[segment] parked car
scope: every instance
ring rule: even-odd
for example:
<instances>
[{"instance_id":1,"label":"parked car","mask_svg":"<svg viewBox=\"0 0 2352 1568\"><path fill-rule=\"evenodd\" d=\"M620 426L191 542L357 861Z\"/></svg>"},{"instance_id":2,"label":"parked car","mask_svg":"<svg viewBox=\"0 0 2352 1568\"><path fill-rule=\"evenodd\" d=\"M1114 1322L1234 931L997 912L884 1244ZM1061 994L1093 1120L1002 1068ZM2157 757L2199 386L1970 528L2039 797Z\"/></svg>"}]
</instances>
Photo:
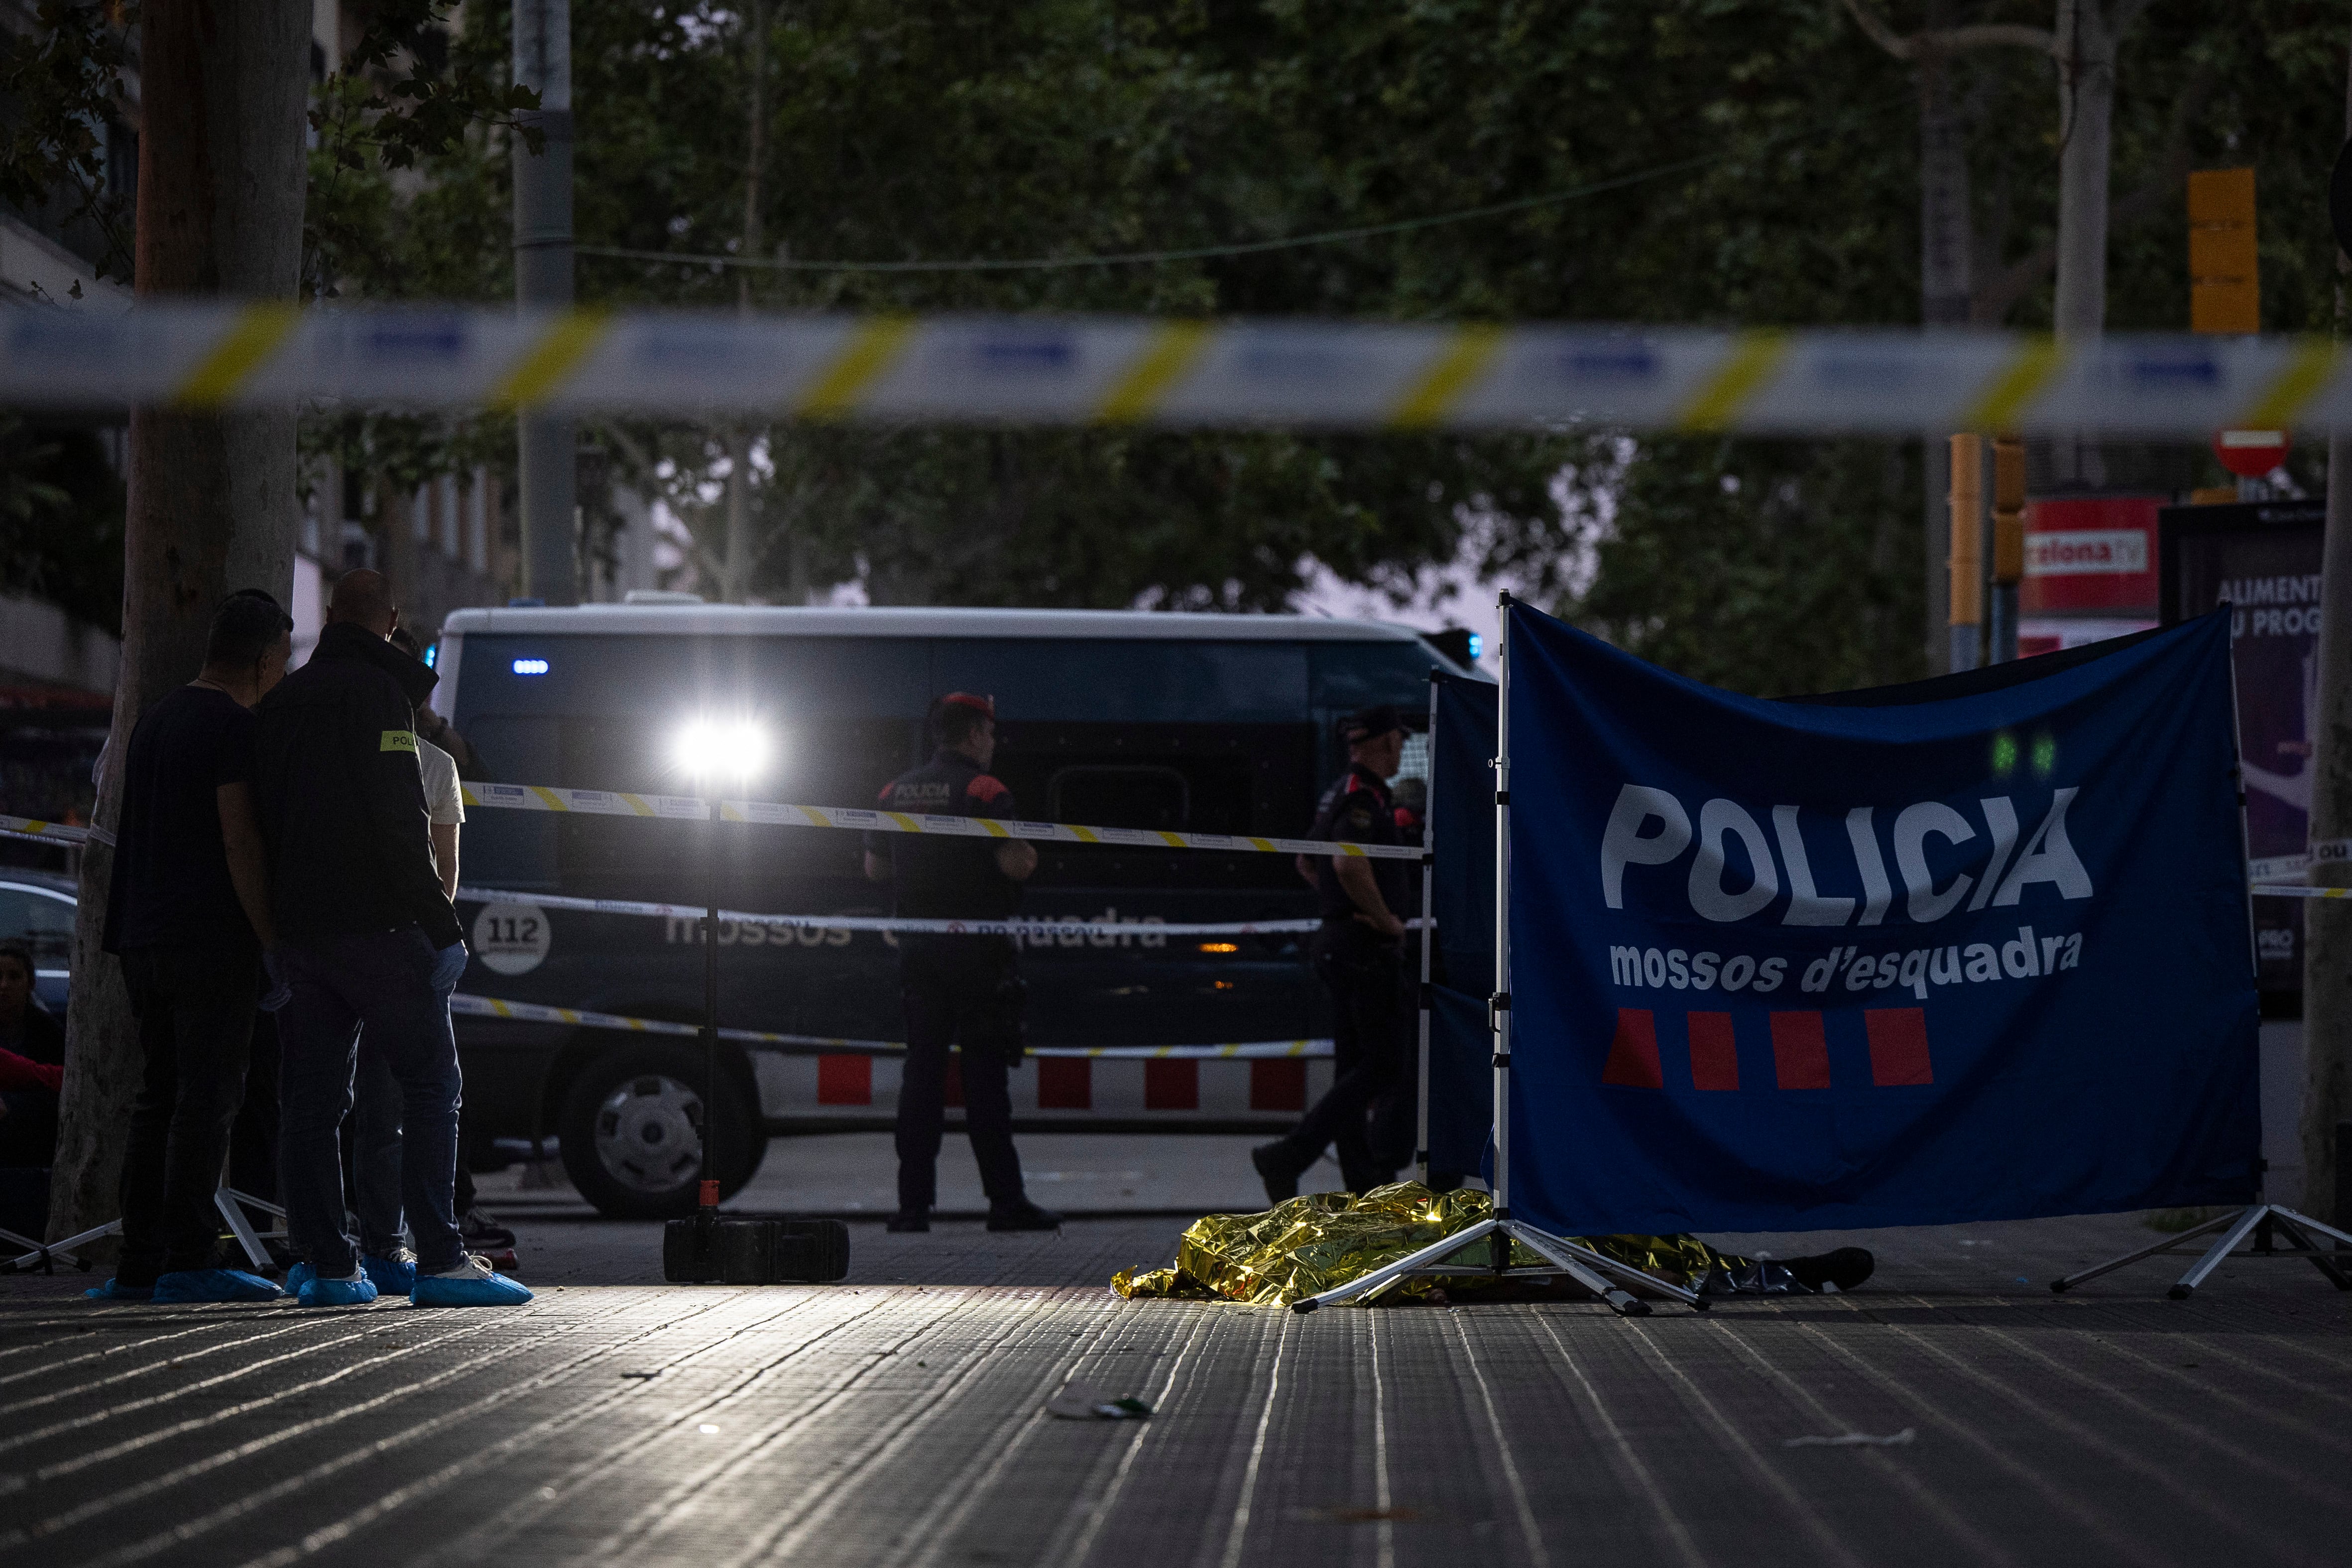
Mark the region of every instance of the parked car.
<instances>
[{"instance_id":1,"label":"parked car","mask_svg":"<svg viewBox=\"0 0 2352 1568\"><path fill-rule=\"evenodd\" d=\"M76 879L59 873L16 867L0 867L0 943L23 945L33 952L36 971L36 995L47 1010L62 1018L67 1009L78 887Z\"/></svg>"}]
</instances>

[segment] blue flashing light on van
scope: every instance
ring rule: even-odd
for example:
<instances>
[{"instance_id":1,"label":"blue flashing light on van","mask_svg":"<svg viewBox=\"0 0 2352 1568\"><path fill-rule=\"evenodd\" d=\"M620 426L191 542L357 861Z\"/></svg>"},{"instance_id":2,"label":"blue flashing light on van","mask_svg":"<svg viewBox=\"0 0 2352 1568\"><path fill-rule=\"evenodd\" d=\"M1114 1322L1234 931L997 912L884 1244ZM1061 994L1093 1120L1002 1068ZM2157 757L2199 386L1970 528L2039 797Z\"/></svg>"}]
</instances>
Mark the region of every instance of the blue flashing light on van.
<instances>
[{"instance_id":1,"label":"blue flashing light on van","mask_svg":"<svg viewBox=\"0 0 2352 1568\"><path fill-rule=\"evenodd\" d=\"M695 789L678 726L691 715L760 715L761 798L856 808L928 752L922 717L934 696L956 689L993 692L1000 710L995 773L1030 820L1248 836L1303 833L1322 789L1347 766L1336 719L1378 702L1425 713L1432 668L1469 676L1459 639L1375 622L1270 616L636 604L458 610L445 626L434 705L465 738L482 782L671 795ZM464 842L467 883L505 894L497 903L461 905L473 957L460 989L478 995L633 1016L699 1022L704 957L698 920L545 909L534 894L698 905L714 890L721 909L854 916L887 914L889 892L866 879L858 833L751 823L490 810L468 814ZM1042 844L1040 870L1024 886L1023 914L1067 929L1022 942L1032 1045L1163 1046L1328 1037L1328 1005L1298 934L1265 934L1202 943L1153 935L1159 923L1311 918L1318 900L1287 856ZM460 1016L470 1138L554 1136L577 1189L607 1215L652 1218L692 1210L706 1089L698 1043L623 1032ZM1331 1079L1329 1058L1031 1059L1013 1078L1015 1126L1025 1131L1272 1132L1286 1129ZM904 1037L893 939L843 928L788 930L722 919L715 931L723 1026L851 1041ZM715 1107L727 1193L751 1179L768 1136L888 1129L902 1065L894 1056L745 1053L730 1048ZM561 654L565 679L467 679L467 670L544 674ZM1425 771L1426 744L1414 741L1402 772Z\"/></svg>"}]
</instances>

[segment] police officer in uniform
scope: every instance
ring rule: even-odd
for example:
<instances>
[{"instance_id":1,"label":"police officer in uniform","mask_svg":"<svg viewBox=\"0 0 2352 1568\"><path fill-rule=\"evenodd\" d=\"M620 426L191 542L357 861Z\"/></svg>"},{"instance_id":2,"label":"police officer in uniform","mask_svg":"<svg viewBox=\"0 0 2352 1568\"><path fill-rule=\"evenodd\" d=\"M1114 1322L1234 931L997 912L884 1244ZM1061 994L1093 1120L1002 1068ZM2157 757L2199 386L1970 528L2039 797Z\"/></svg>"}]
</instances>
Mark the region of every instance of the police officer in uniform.
<instances>
[{"instance_id":1,"label":"police officer in uniform","mask_svg":"<svg viewBox=\"0 0 2352 1568\"><path fill-rule=\"evenodd\" d=\"M1406 985L1403 920L1407 860L1327 856L1302 858L1301 868L1320 895L1322 924L1311 942L1312 963L1334 1001L1335 1081L1288 1135L1254 1149L1251 1156L1273 1203L1297 1195L1298 1180L1321 1156L1326 1147L1335 1145L1346 1186L1358 1194L1388 1182L1410 1157L1414 1106L1407 1067L1411 1000ZM1382 705L1347 717L1339 730L1349 747L1349 769L1323 795L1309 837L1329 841L1392 846L1404 842L1387 780L1399 767L1406 731L1395 709Z\"/></svg>"},{"instance_id":2,"label":"police officer in uniform","mask_svg":"<svg viewBox=\"0 0 2352 1568\"><path fill-rule=\"evenodd\" d=\"M901 933L898 942L908 1053L898 1106L898 1210L887 1224L892 1232L928 1231L942 1132L949 1047L958 1046L968 1131L990 1205L987 1226L992 1232L1057 1229L1061 1217L1027 1199L1012 1133L1007 1077L1025 1055L1022 1018L1024 990L1011 938ZM864 868L870 879L895 883L897 914L905 918L1003 920L1016 911L1021 884L1037 868L1037 851L1029 842L873 833L867 836ZM1018 815L1010 789L987 772L995 749L993 699L956 691L933 702L928 721L937 749L929 762L894 780L879 793L882 806L898 812L1009 819Z\"/></svg>"}]
</instances>

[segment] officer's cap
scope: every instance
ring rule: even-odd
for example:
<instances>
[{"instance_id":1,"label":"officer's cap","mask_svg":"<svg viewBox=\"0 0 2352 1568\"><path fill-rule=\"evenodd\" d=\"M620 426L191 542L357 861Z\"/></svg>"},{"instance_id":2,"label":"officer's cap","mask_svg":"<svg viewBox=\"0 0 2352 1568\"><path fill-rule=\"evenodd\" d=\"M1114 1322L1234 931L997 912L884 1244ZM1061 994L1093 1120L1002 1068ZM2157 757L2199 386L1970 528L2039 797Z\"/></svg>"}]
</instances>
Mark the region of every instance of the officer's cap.
<instances>
[{"instance_id":1,"label":"officer's cap","mask_svg":"<svg viewBox=\"0 0 2352 1568\"><path fill-rule=\"evenodd\" d=\"M1406 727L1397 710L1392 706L1382 703L1346 716L1339 723L1339 734L1346 742L1352 745L1403 731Z\"/></svg>"},{"instance_id":2,"label":"officer's cap","mask_svg":"<svg viewBox=\"0 0 2352 1568\"><path fill-rule=\"evenodd\" d=\"M996 717L992 696L978 695L961 691L954 691L940 697L934 705L935 715L950 707L959 707L975 711L993 721Z\"/></svg>"}]
</instances>

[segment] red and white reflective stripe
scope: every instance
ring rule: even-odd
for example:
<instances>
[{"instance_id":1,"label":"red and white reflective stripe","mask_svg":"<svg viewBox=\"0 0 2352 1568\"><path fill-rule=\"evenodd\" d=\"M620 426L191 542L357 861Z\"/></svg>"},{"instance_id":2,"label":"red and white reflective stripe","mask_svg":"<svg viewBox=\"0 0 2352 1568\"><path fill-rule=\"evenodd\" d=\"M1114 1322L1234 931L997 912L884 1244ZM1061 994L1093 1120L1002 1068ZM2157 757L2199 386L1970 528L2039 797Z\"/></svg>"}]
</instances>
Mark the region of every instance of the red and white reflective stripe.
<instances>
[{"instance_id":1,"label":"red and white reflective stripe","mask_svg":"<svg viewBox=\"0 0 2352 1568\"><path fill-rule=\"evenodd\" d=\"M1188 1057L1123 1059L1107 1053L1078 1057L1033 1052L1034 1059L1008 1085L1016 1116L1185 1117L1221 1120L1297 1115L1328 1086L1334 1065L1328 1057L1259 1058L1223 1061ZM763 1101L792 1106L795 1114L854 1116L893 1108L902 1081L903 1063L892 1057L820 1053L811 1057L763 1055L757 1058ZM948 1107L961 1106L961 1058L951 1058L945 1089Z\"/></svg>"}]
</instances>

